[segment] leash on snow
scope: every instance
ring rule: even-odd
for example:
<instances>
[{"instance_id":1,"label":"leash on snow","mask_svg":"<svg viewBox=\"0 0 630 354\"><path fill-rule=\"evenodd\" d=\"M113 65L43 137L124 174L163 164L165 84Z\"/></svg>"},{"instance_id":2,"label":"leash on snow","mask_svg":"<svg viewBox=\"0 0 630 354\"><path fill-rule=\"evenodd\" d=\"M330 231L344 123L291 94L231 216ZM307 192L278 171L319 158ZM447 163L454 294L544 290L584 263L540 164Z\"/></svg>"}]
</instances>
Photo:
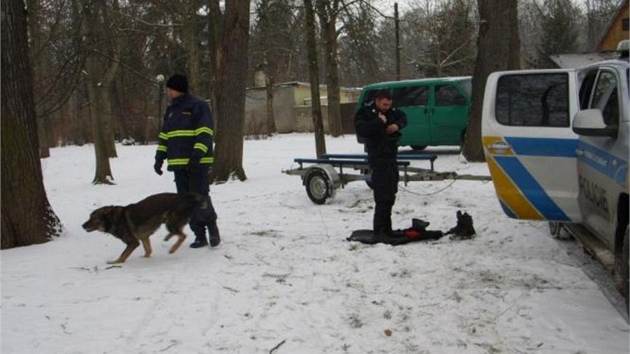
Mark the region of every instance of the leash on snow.
<instances>
[{"instance_id":1,"label":"leash on snow","mask_svg":"<svg viewBox=\"0 0 630 354\"><path fill-rule=\"evenodd\" d=\"M455 179L446 186L434 192L426 193L422 193L414 192L405 187L401 185L397 186L401 189L408 193L420 196L427 196L436 194L440 193L449 188L458 180Z\"/></svg>"}]
</instances>

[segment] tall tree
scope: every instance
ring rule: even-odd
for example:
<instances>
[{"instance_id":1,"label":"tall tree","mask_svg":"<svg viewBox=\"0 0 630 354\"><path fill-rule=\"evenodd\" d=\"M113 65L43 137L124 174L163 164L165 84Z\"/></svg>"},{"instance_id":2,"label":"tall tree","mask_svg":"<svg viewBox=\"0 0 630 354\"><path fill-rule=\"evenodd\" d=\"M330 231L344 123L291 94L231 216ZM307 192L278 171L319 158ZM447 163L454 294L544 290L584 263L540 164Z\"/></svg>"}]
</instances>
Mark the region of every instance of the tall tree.
<instances>
[{"instance_id":1,"label":"tall tree","mask_svg":"<svg viewBox=\"0 0 630 354\"><path fill-rule=\"evenodd\" d=\"M387 77L383 74L384 68L379 67L380 62L385 55L381 55L381 42L377 36L377 32L379 28L375 13L368 3L362 2L358 4L357 8L352 10L345 6L341 19L344 25L344 33L339 39L339 48L340 80L345 86L358 87L363 86L367 84L384 80Z\"/></svg>"},{"instance_id":2,"label":"tall tree","mask_svg":"<svg viewBox=\"0 0 630 354\"><path fill-rule=\"evenodd\" d=\"M41 32L40 11L41 7L40 0L27 0L28 16L29 36L30 61L32 66L32 74L34 83L40 81L43 75L44 65L43 61L46 57L43 55L42 30ZM37 127L40 150L40 157L45 158L50 157L49 142L48 135L50 131L47 126L48 117L42 114L42 105L38 103L42 100L35 100L36 105ZM42 96L42 94L36 92L41 90L42 85L34 85L33 89L36 96ZM38 113L38 107L41 112Z\"/></svg>"},{"instance_id":3,"label":"tall tree","mask_svg":"<svg viewBox=\"0 0 630 354\"><path fill-rule=\"evenodd\" d=\"M267 96L267 123L263 126L253 128L262 134L270 134L276 132L273 105L275 90L275 83L280 83L292 80L293 75L292 61L296 51L292 36L295 20L294 11L289 1L285 0L261 0L256 7L256 23L253 28L250 43L250 57L256 67L264 73Z\"/></svg>"},{"instance_id":4,"label":"tall tree","mask_svg":"<svg viewBox=\"0 0 630 354\"><path fill-rule=\"evenodd\" d=\"M1 244L0 248L4 249L19 246L43 243L60 233L61 225L59 220L49 204L43 184L43 177L39 157L35 110L33 101L32 78L29 56L26 11L23 0L2 0L1 63L2 86L1 95L1 171L2 175Z\"/></svg>"},{"instance_id":5,"label":"tall tree","mask_svg":"<svg viewBox=\"0 0 630 354\"><path fill-rule=\"evenodd\" d=\"M216 100L216 141L215 162L211 177L211 182L223 182L233 178L237 178L242 181L246 179L246 175L242 165L245 104L245 91L247 75L247 55L249 34L250 0L227 0L225 4L225 11L221 43L217 55L218 71L218 89Z\"/></svg>"},{"instance_id":6,"label":"tall tree","mask_svg":"<svg viewBox=\"0 0 630 354\"><path fill-rule=\"evenodd\" d=\"M485 161L481 135L481 117L485 85L488 75L494 71L520 69L520 43L518 29L517 0L478 0L478 7L480 23L478 34L477 56L472 84L472 102L468 127L466 133L463 154L470 161Z\"/></svg>"},{"instance_id":7,"label":"tall tree","mask_svg":"<svg viewBox=\"0 0 630 354\"><path fill-rule=\"evenodd\" d=\"M538 67L547 68L552 68L556 66L554 62L550 59L550 55L554 54L573 53L577 52L579 47L578 38L579 34L578 29L578 22L582 14L578 7L570 0L546 0L541 8L539 8L539 15L542 20L542 36L538 50Z\"/></svg>"},{"instance_id":8,"label":"tall tree","mask_svg":"<svg viewBox=\"0 0 630 354\"><path fill-rule=\"evenodd\" d=\"M316 34L315 13L312 0L304 0L305 14L306 21L308 62L309 81L311 86L312 110L312 118L315 138L316 154L319 158L326 152L326 148L321 109L320 93L319 88L319 68L317 60Z\"/></svg>"},{"instance_id":9,"label":"tall tree","mask_svg":"<svg viewBox=\"0 0 630 354\"><path fill-rule=\"evenodd\" d=\"M428 20L428 26L425 33L431 39L427 51L428 56L424 58L424 63L419 63L422 70L429 76L459 76L471 73L474 67L475 50L474 31L474 25L471 13L474 7L468 0L450 0L443 3Z\"/></svg>"},{"instance_id":10,"label":"tall tree","mask_svg":"<svg viewBox=\"0 0 630 354\"><path fill-rule=\"evenodd\" d=\"M327 90L329 133L333 136L339 136L343 134L343 130L341 122L340 97L338 63L337 39L338 35L336 26L340 10L344 5L342 0L315 0L315 6L321 28L321 36L324 43L324 62L326 70L326 79Z\"/></svg>"},{"instance_id":11,"label":"tall tree","mask_svg":"<svg viewBox=\"0 0 630 354\"><path fill-rule=\"evenodd\" d=\"M93 180L93 184L112 184L113 178L109 161L109 157L116 157L116 152L112 124L113 111L111 104L111 88L120 64L121 43L119 38L113 31L112 27L117 27L113 20L118 12L118 0L112 0L112 8L108 8L107 3L100 1L94 2L86 0L82 3L84 15L84 44L88 53L86 60L87 87L96 161L95 175Z\"/></svg>"}]
</instances>

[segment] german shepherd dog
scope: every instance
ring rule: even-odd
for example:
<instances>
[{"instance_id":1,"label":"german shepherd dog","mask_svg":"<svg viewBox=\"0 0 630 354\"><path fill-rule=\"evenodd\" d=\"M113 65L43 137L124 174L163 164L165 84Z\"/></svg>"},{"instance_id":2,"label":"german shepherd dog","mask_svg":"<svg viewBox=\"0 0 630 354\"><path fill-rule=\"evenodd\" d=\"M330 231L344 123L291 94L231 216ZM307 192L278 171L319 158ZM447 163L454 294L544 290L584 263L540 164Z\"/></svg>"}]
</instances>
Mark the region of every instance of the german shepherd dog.
<instances>
[{"instance_id":1,"label":"german shepherd dog","mask_svg":"<svg viewBox=\"0 0 630 354\"><path fill-rule=\"evenodd\" d=\"M163 240L167 241L176 235L178 239L169 250L170 254L175 253L187 237L182 231L183 227L188 223L196 207L201 206L205 203L205 198L198 194L191 193L184 195L180 195L173 193L162 193L150 196L136 203L125 206L105 206L95 210L91 213L89 219L82 226L88 233L97 230L110 234L124 242L127 246L117 260L107 262L110 264L124 263L134 250L142 243L145 252L144 257L150 257L152 250L149 237L164 223L169 233Z\"/></svg>"}]
</instances>

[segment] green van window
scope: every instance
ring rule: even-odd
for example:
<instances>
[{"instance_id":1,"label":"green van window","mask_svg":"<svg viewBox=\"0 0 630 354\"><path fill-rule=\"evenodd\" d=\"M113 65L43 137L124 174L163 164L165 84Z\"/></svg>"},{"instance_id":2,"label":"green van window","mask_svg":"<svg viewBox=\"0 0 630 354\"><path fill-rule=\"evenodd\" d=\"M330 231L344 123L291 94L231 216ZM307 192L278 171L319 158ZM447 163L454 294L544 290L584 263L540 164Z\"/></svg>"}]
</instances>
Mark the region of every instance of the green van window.
<instances>
[{"instance_id":1,"label":"green van window","mask_svg":"<svg viewBox=\"0 0 630 354\"><path fill-rule=\"evenodd\" d=\"M405 87L395 88L393 91L393 105L397 107L414 106L425 106L428 104L428 100L429 86L411 86L409 87Z\"/></svg>"},{"instance_id":2,"label":"green van window","mask_svg":"<svg viewBox=\"0 0 630 354\"><path fill-rule=\"evenodd\" d=\"M464 106L467 104L466 99L459 91L454 85L449 84L447 85L437 85L435 89L435 106Z\"/></svg>"}]
</instances>

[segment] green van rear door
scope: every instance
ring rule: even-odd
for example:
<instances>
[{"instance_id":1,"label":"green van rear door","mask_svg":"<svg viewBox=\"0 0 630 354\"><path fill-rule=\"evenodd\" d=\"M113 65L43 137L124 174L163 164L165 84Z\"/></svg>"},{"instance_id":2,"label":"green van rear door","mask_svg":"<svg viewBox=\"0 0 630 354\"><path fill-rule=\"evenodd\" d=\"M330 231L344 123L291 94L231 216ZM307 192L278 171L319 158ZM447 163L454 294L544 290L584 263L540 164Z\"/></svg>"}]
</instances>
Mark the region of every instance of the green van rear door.
<instances>
[{"instance_id":1,"label":"green van rear door","mask_svg":"<svg viewBox=\"0 0 630 354\"><path fill-rule=\"evenodd\" d=\"M399 146L425 147L430 144L431 140L430 131L430 123L429 119L430 113L429 107L430 89L431 87L429 83L423 84L414 84L407 86L393 88L393 105L405 112L409 124L402 131L402 137L399 142Z\"/></svg>"},{"instance_id":2,"label":"green van rear door","mask_svg":"<svg viewBox=\"0 0 630 354\"><path fill-rule=\"evenodd\" d=\"M451 83L435 83L434 90L433 100L430 111L430 129L431 141L429 145L460 145L467 125L469 111L470 97L469 93L465 92L466 86L470 84L470 80Z\"/></svg>"}]
</instances>

